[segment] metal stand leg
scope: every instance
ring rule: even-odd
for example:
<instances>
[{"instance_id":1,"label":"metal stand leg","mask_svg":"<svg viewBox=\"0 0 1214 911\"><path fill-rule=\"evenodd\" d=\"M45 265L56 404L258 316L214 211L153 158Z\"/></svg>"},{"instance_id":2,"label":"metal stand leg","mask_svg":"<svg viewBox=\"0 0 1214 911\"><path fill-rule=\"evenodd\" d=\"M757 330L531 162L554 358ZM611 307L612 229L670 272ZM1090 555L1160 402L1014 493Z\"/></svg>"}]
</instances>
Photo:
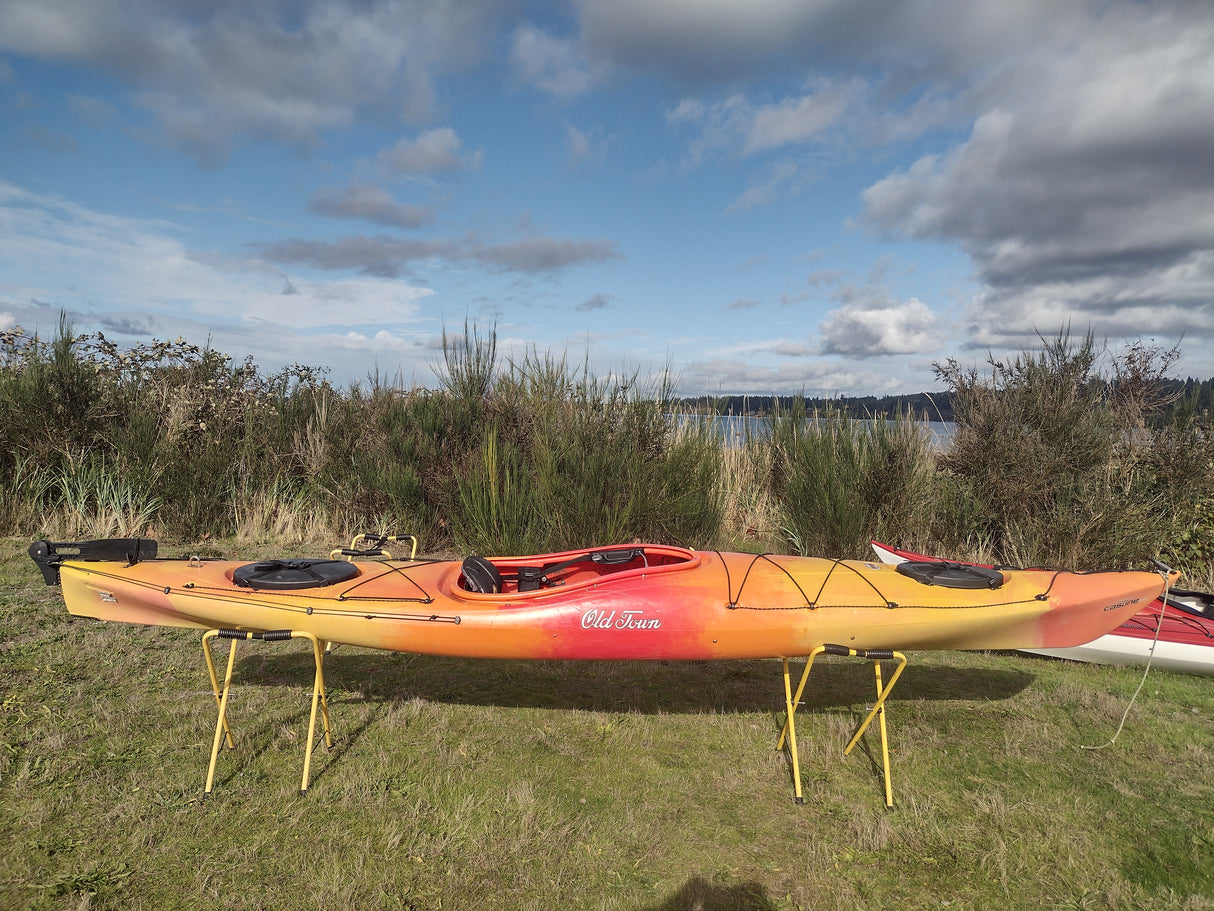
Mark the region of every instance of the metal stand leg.
<instances>
[{"instance_id":1,"label":"metal stand leg","mask_svg":"<svg viewBox=\"0 0 1214 911\"><path fill-rule=\"evenodd\" d=\"M881 740L886 806L892 808L893 802L888 749L888 741L884 705L907 663L906 656L899 652L881 649L859 650L839 645L828 644L814 648L809 655L795 694L791 694L787 658L782 659L787 715L776 749L782 749L787 735L792 762L795 800L798 804L803 803L794 720L795 709L799 703L815 658L822 653L835 655L867 658L874 661L877 697L876 702L845 748L844 754L849 755L874 719L878 717ZM883 684L880 660L898 660L899 664L887 684Z\"/></svg>"},{"instance_id":2,"label":"metal stand leg","mask_svg":"<svg viewBox=\"0 0 1214 911\"><path fill-rule=\"evenodd\" d=\"M799 769L799 762L794 719L796 707L799 703L815 658L825 650L825 646L818 646L810 653L794 696L790 690L789 666L787 657L782 659L786 704L786 719L776 749L781 750L784 745L786 736L788 738L794 785L795 803L803 804L803 799Z\"/></svg>"},{"instance_id":3,"label":"metal stand leg","mask_svg":"<svg viewBox=\"0 0 1214 911\"><path fill-rule=\"evenodd\" d=\"M785 734L788 735L794 787L795 803L803 804L794 718L796 702L800 697L802 687L798 687L796 700L792 696L789 673L788 658L783 658L783 677L786 702L786 720L777 747L777 751L783 747Z\"/></svg>"},{"instance_id":4,"label":"metal stand leg","mask_svg":"<svg viewBox=\"0 0 1214 911\"><path fill-rule=\"evenodd\" d=\"M218 715L204 792L204 798L211 793L220 744L225 732L229 749L235 748L235 743L226 716L227 704L234 665L237 643L234 639L231 643L222 690L220 689L208 640L220 633L215 629L203 634L203 648L206 658L214 695L218 706Z\"/></svg>"},{"instance_id":5,"label":"metal stand leg","mask_svg":"<svg viewBox=\"0 0 1214 911\"><path fill-rule=\"evenodd\" d=\"M314 733L318 703L321 709L325 742L328 749L333 747L323 674L323 665L324 645L312 634L292 634L295 635L304 635L312 641L315 665L315 673L307 741L300 793L306 794L309 782L311 759L315 738Z\"/></svg>"},{"instance_id":6,"label":"metal stand leg","mask_svg":"<svg viewBox=\"0 0 1214 911\"><path fill-rule=\"evenodd\" d=\"M869 650L867 654L859 653L858 657L867 657L874 660L874 666L877 696L876 702L849 742L844 751L845 756L849 754L875 717L879 717L879 729L881 741L883 769L887 807L892 808L893 804L892 787L890 772L888 743L884 704L906 665L907 658L900 652L881 650ZM897 659L900 663L886 685L882 686L882 674L880 662L883 658Z\"/></svg>"},{"instance_id":7,"label":"metal stand leg","mask_svg":"<svg viewBox=\"0 0 1214 911\"><path fill-rule=\"evenodd\" d=\"M327 645L310 632L286 630L260 632L221 629L207 631L203 637L203 648L214 695L218 706L218 714L203 799L212 793L214 777L220 745L225 735L230 750L235 745L226 714L238 641L257 639L268 641L282 641L297 638L306 638L311 641L315 668L311 705L300 793L305 795L309 785L311 760L315 739L315 726L318 706L321 714L326 747L333 746L323 673L323 658ZM232 639L222 689L219 683L209 642L216 638Z\"/></svg>"}]
</instances>

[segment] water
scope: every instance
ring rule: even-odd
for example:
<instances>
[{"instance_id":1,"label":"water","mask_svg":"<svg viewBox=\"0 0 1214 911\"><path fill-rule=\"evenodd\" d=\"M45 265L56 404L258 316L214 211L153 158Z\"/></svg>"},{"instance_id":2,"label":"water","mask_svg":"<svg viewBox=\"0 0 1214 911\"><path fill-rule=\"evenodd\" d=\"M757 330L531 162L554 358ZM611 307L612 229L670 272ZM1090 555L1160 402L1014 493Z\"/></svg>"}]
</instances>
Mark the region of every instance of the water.
<instances>
[{"instance_id":1,"label":"water","mask_svg":"<svg viewBox=\"0 0 1214 911\"><path fill-rule=\"evenodd\" d=\"M766 440L770 433L770 419L765 416L748 416L736 415L699 417L694 415L679 415L679 421L692 420L709 420L727 442L733 445L742 445L747 439L761 441ZM930 432L934 446L938 449L948 448L955 430L954 422L925 421L920 423ZM854 423L867 424L871 421L858 419Z\"/></svg>"}]
</instances>

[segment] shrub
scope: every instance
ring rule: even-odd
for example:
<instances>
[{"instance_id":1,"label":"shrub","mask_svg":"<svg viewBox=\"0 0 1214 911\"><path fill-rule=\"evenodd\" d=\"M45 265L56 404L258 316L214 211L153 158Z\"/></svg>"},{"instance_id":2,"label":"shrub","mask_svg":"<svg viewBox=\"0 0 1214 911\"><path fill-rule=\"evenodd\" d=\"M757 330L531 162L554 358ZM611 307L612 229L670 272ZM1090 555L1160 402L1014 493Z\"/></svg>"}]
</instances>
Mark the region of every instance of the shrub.
<instances>
[{"instance_id":1,"label":"shrub","mask_svg":"<svg viewBox=\"0 0 1214 911\"><path fill-rule=\"evenodd\" d=\"M904 414L856 421L833 409L806 415L803 402L774 416L768 434L727 441L714 421L679 415L668 385L646 386L636 374L603 378L535 350L501 363L495 329L483 335L466 322L461 336L444 335L437 389L410 388L377 374L342 391L329 385L322 370L296 365L266 376L253 364L178 340L120 348L102 335L76 336L65 319L49 343L15 329L0 332L0 527L11 534L81 536L154 533L184 541L236 533L244 538L346 538L358 532L418 532L429 551L527 552L564 550L637 539L704 547L787 548L822 556L867 557L870 537L951 557L1080 568L1137 563L1159 552L1200 584L1214 581L1214 424L1195 398L1168 410L1161 377L1178 353L1138 342L1106 369L1091 334L1074 342L1066 331L1007 362L990 359L982 372L947 361L936 372L953 392L956 429L950 445L938 453L925 425Z\"/></svg>"},{"instance_id":2,"label":"shrub","mask_svg":"<svg viewBox=\"0 0 1214 911\"><path fill-rule=\"evenodd\" d=\"M988 357L989 373L961 368L954 359L936 367L937 375L952 389L956 431L940 463L967 500L963 515L972 526L969 535L988 546L996 562L1088 568L1144 561L1155 554L1160 540L1160 514L1166 498L1150 465L1155 438L1142 423L1153 407L1152 390L1169 362L1169 353L1137 347L1122 361L1114 360L1111 379L1098 370L1101 354L1090 332L1076 342L1065 329L1053 338L1043 338L1040 351L1021 353L1007 363Z\"/></svg>"},{"instance_id":3,"label":"shrub","mask_svg":"<svg viewBox=\"0 0 1214 911\"><path fill-rule=\"evenodd\" d=\"M772 440L779 466L774 474L786 538L799 553L823 556L861 558L870 555L869 543L875 536L912 545L917 539L916 528L922 525L934 460L930 431L907 414L857 421L832 408L808 416L799 402L792 409L778 414L773 422Z\"/></svg>"}]
</instances>

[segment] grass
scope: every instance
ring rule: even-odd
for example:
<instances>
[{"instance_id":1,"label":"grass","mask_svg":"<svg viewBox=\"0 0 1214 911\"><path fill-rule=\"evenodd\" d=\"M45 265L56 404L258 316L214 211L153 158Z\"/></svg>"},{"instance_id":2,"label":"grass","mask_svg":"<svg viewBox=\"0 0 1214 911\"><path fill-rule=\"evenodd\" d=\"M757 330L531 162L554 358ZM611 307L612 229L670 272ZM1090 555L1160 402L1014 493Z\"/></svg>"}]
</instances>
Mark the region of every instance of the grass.
<instances>
[{"instance_id":1,"label":"grass","mask_svg":"<svg viewBox=\"0 0 1214 911\"><path fill-rule=\"evenodd\" d=\"M779 662L583 663L458 660L339 647L325 663L337 747L317 747L309 795L297 795L311 676L309 656L301 642L241 646L230 716L239 749L221 754L213 798L200 802L215 714L196 633L71 619L24 554L25 539L0 540L0 908L27 909L191 908L618 909L666 911L884 907L1214 909L1214 792L1207 773L1214 757L1214 697L1207 679L1153 672L1115 747L1082 750L1109 740L1140 677L1139 670L1078 665L1008 653L915 653L889 706L895 809L884 810L878 742L870 734L850 758L840 752L870 698L871 672L864 663L821 659L797 719L805 805L794 805L787 757L773 750L783 717ZM258 546L243 543L235 550L256 557Z\"/></svg>"}]
</instances>

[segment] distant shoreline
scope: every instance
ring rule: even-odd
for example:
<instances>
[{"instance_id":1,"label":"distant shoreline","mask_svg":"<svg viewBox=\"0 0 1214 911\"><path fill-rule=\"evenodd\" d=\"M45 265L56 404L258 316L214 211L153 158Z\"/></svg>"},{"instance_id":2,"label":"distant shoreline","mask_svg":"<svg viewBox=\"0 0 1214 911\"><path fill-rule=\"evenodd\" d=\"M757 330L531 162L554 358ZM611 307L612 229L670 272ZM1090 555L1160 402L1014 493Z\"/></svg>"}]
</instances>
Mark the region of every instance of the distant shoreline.
<instances>
[{"instance_id":1,"label":"distant shoreline","mask_svg":"<svg viewBox=\"0 0 1214 911\"><path fill-rule=\"evenodd\" d=\"M785 395L754 396L742 395L700 396L675 399L672 403L685 412L720 416L769 417L776 413L792 411L802 406L808 413L831 410L858 419L872 418L877 415L894 416L908 413L921 420L948 423L953 422L953 394L947 391L881 396L810 397Z\"/></svg>"}]
</instances>

